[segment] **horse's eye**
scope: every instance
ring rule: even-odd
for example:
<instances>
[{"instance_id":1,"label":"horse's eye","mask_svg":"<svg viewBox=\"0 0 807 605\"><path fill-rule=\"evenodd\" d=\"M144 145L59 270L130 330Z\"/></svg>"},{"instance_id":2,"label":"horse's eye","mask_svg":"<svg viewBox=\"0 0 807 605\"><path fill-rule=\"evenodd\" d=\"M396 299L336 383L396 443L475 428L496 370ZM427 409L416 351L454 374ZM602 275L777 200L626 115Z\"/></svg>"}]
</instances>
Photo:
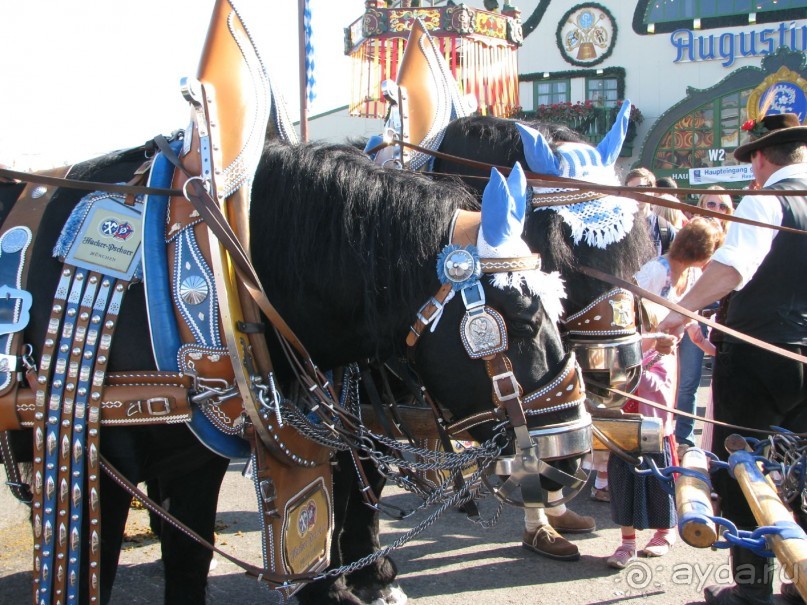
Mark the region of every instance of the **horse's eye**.
<instances>
[{"instance_id":1,"label":"horse's eye","mask_svg":"<svg viewBox=\"0 0 807 605\"><path fill-rule=\"evenodd\" d=\"M511 338L516 339L531 339L535 337L538 331L538 326L533 323L527 323L519 322L508 325L508 332Z\"/></svg>"}]
</instances>

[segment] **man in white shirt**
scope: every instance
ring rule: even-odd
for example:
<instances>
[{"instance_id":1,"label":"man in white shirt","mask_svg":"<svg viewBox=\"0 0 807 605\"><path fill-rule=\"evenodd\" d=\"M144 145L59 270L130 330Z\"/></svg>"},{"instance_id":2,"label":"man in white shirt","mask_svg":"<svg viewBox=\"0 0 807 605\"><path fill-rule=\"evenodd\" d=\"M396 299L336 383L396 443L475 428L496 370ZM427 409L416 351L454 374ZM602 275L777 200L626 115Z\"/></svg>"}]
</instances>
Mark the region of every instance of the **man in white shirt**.
<instances>
[{"instance_id":1,"label":"man in white shirt","mask_svg":"<svg viewBox=\"0 0 807 605\"><path fill-rule=\"evenodd\" d=\"M807 236L732 222L722 247L717 250L701 278L679 304L690 310L700 309L731 293L725 324L739 331L804 355L807 350ZM798 432L807 431L807 382L802 364L737 340L727 335L718 345L712 384L715 420L767 430L772 424ZM807 198L788 194L788 190L807 190L807 131L795 114L780 114L747 121L742 130L750 131L750 140L735 150L734 155L740 162L751 162L757 184L766 189L782 189L781 196L746 195L738 206L735 215L764 223L807 230ZM772 605L772 561L739 547L732 547L733 586L707 587L704 591L706 602L722 605ZM741 529L755 529L756 522L736 482L723 471L712 476L715 488L721 497L724 516L732 520ZM659 326L659 330L680 336L689 320L672 311ZM716 426L714 432L714 448L717 455L726 460L724 440L733 431ZM787 597L799 598L795 588L788 584L783 590Z\"/></svg>"}]
</instances>

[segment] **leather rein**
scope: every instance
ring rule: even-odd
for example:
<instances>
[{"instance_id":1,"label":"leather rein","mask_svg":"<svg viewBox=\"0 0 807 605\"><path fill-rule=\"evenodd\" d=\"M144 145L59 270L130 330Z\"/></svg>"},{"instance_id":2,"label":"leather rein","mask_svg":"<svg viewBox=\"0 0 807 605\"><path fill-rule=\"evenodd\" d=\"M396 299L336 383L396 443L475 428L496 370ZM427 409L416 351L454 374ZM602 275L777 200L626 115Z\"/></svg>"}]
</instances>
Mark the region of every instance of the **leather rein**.
<instances>
[{"instance_id":1,"label":"leather rein","mask_svg":"<svg viewBox=\"0 0 807 605\"><path fill-rule=\"evenodd\" d=\"M650 195L648 193L700 194L715 194L714 190L702 188L680 188L674 189L654 187L629 187L622 185L612 185L596 184L567 177L535 173L525 170L528 184L534 187L579 190L580 193L558 192L533 194L530 204L533 209L564 205L571 205L593 200L608 195L627 197L638 201L680 210L731 222L735 222L792 233L807 235L807 231L765 223L722 213ZM486 170L495 168L507 176L512 168L469 159L429 149L405 141L395 140L381 143L366 153L371 154L386 147L396 145L409 148L436 158L477 169ZM781 190L758 189L744 193L766 196L781 196ZM431 172L432 175L483 179L487 181L488 176L478 176ZM788 195L807 196L807 190L789 190ZM739 195L729 190L724 190L730 195Z\"/></svg>"},{"instance_id":2,"label":"leather rein","mask_svg":"<svg viewBox=\"0 0 807 605\"><path fill-rule=\"evenodd\" d=\"M579 266L578 270L583 273L598 280L623 288L637 295L703 324L772 353L807 364L807 357L742 333L687 309L639 286L587 266ZM778 431L754 428L732 424L674 409L607 385L588 379L588 383L599 388L603 388L622 396L670 413L715 425L742 431L768 435L781 433ZM807 433L793 433L801 437L807 437Z\"/></svg>"}]
</instances>

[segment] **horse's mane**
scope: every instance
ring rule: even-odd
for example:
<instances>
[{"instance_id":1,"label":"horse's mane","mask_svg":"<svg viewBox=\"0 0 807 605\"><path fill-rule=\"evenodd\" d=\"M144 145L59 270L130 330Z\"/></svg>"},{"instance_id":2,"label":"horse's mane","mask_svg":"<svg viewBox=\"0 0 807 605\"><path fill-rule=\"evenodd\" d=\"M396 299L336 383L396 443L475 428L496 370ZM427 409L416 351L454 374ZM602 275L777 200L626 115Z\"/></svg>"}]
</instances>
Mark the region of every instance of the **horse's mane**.
<instances>
[{"instance_id":1,"label":"horse's mane","mask_svg":"<svg viewBox=\"0 0 807 605\"><path fill-rule=\"evenodd\" d=\"M252 251L256 267L269 268L269 275L261 278L289 300L328 298L328 304L349 308L352 314L361 314L363 323L372 335L384 338L403 321L411 322L411 311L424 303L423 292L430 292L437 282L433 267L455 209L476 207L473 196L455 184L434 182L425 175L375 166L360 150L344 145L309 144L292 146L274 142L267 144L254 181L251 217Z\"/></svg>"},{"instance_id":2,"label":"horse's mane","mask_svg":"<svg viewBox=\"0 0 807 605\"><path fill-rule=\"evenodd\" d=\"M559 271L567 282L568 301L567 312L574 312L602 291L602 286L576 271L578 265L587 265L628 280L653 253L645 222L635 219L633 229L619 242L609 245L605 250L588 245L583 241L575 245L571 236L571 230L558 213L549 211L529 212L525 228L527 241L532 249L542 255L544 270ZM454 155L498 165L512 165L517 161L527 168L521 138L513 120L488 116L473 116L453 121L446 130L441 151ZM542 133L553 148L565 142L588 142L582 135L567 126L536 121L521 121ZM437 159L434 166L435 172L456 173L456 168L451 168L447 162ZM486 182L482 180L473 179L466 181L479 195ZM464 174L481 173L463 168L459 171Z\"/></svg>"}]
</instances>

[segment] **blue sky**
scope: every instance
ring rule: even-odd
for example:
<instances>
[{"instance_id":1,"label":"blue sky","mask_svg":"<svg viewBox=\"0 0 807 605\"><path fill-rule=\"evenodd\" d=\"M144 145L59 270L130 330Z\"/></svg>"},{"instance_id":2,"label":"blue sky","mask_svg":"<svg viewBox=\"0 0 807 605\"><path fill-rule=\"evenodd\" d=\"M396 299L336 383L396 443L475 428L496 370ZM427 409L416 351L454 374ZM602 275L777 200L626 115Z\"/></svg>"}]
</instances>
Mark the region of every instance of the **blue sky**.
<instances>
[{"instance_id":1,"label":"blue sky","mask_svg":"<svg viewBox=\"0 0 807 605\"><path fill-rule=\"evenodd\" d=\"M0 21L0 71L4 79L0 94L0 163L34 169L84 159L115 149L139 145L155 135L187 126L189 113L179 91L179 78L195 74L214 0L138 0L134 2L91 0L12 0L3 3L3 17ZM292 117L297 120L299 110L297 74L297 0L235 0L259 46L259 51L285 97ZM364 0L311 0L319 95L310 108L312 115L348 104L350 70L343 48L343 29L363 14Z\"/></svg>"}]
</instances>

